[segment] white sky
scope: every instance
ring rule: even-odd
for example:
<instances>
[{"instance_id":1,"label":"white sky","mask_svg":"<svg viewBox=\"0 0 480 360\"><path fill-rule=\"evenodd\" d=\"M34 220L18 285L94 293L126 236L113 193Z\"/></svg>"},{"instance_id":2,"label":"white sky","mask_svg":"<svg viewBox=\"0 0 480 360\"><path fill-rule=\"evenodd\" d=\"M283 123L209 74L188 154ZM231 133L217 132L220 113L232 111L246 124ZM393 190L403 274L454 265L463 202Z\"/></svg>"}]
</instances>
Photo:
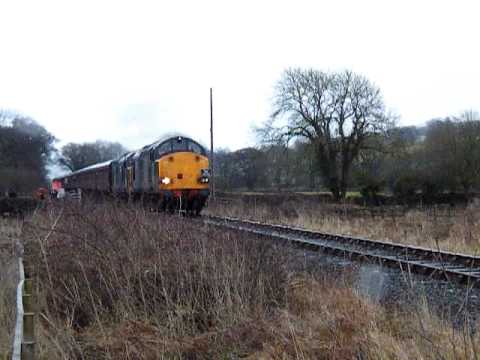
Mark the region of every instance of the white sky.
<instances>
[{"instance_id":1,"label":"white sky","mask_svg":"<svg viewBox=\"0 0 480 360\"><path fill-rule=\"evenodd\" d=\"M209 88L214 87L214 110L216 145L235 149L254 144L251 127L265 120L270 113L273 87L284 69L291 66L312 67L323 70L341 70L348 68L364 74L381 88L387 105L401 115L401 124L420 124L434 117L456 114L467 108L480 109L480 68L479 29L480 1L354 1L206 1L48 1L0 0L0 108L14 109L37 120L64 143L100 140L119 141L131 149L140 147L171 131L184 132L205 143L209 143Z\"/></svg>"}]
</instances>

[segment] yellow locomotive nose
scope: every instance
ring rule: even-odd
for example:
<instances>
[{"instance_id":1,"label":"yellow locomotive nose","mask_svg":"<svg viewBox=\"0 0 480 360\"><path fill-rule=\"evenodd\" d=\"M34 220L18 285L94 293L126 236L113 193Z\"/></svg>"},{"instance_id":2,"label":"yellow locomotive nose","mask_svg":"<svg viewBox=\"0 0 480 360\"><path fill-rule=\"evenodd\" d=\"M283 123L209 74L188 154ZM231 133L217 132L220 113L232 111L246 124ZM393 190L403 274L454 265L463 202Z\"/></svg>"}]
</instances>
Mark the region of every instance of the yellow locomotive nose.
<instances>
[{"instance_id":1,"label":"yellow locomotive nose","mask_svg":"<svg viewBox=\"0 0 480 360\"><path fill-rule=\"evenodd\" d=\"M205 169L208 169L209 165L208 158L202 155L190 152L176 152L178 153L169 154L162 157L158 161L158 172L159 186L160 190L171 190L208 189L208 182L201 181Z\"/></svg>"}]
</instances>

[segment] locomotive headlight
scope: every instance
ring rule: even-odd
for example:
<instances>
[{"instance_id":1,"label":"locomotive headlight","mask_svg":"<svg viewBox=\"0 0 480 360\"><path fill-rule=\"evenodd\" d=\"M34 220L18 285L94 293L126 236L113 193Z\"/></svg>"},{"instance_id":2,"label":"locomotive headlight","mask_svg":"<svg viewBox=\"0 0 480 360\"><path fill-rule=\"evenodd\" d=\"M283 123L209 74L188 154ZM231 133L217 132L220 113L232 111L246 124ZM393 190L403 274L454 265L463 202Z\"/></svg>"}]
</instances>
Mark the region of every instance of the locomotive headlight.
<instances>
[{"instance_id":1,"label":"locomotive headlight","mask_svg":"<svg viewBox=\"0 0 480 360\"><path fill-rule=\"evenodd\" d=\"M161 179L162 184L168 185L169 183L170 185L171 179L169 177L165 177Z\"/></svg>"},{"instance_id":2,"label":"locomotive headlight","mask_svg":"<svg viewBox=\"0 0 480 360\"><path fill-rule=\"evenodd\" d=\"M201 169L201 175L199 179L199 182L203 184L205 184L209 183L210 174L210 170L208 169Z\"/></svg>"}]
</instances>

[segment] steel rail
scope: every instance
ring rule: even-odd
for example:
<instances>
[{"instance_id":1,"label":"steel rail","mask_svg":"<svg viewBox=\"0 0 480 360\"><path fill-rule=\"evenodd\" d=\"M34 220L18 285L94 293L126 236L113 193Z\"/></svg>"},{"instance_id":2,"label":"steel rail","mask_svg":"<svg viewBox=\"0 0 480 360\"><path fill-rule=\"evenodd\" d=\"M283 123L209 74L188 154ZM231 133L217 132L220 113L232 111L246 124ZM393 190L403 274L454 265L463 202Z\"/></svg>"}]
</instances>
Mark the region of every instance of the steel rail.
<instances>
[{"instance_id":1,"label":"steel rail","mask_svg":"<svg viewBox=\"0 0 480 360\"><path fill-rule=\"evenodd\" d=\"M313 231L299 228L280 225L275 225L228 217L202 216L203 222L207 224L281 240L306 248L348 257L355 259L378 262L390 266L399 267L406 270L448 280L452 279L477 286L480 285L480 257L458 253L436 250L420 247L334 234Z\"/></svg>"}]
</instances>

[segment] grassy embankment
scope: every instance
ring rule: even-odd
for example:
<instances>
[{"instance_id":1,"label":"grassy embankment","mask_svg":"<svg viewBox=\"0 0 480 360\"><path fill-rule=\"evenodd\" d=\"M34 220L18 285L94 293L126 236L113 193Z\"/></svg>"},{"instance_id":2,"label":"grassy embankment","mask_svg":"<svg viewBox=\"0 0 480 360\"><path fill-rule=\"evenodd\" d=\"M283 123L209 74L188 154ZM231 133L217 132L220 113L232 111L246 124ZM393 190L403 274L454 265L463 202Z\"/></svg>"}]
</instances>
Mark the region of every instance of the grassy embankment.
<instances>
[{"instance_id":1,"label":"grassy embankment","mask_svg":"<svg viewBox=\"0 0 480 360\"><path fill-rule=\"evenodd\" d=\"M404 313L388 311L363 299L349 287L347 279L293 270L293 251L261 239L251 238L199 225L191 220L148 213L138 208L110 205L57 208L38 213L24 228L23 237L29 250L29 258L35 265L39 285L38 323L37 330L39 359L231 359L236 358L259 359L470 359L480 344L464 330L455 329L435 318L424 306L417 312Z\"/></svg>"},{"instance_id":2,"label":"grassy embankment","mask_svg":"<svg viewBox=\"0 0 480 360\"><path fill-rule=\"evenodd\" d=\"M232 197L227 201L213 201L205 212L214 215L224 215L274 223L280 223L330 233L346 234L374 239L421 246L444 250L463 252L480 255L480 208L473 205L462 207L437 206L425 208L386 207L364 208L350 204L342 205L323 202L317 197L305 197L299 198L291 196L284 199L280 195L261 198L250 196Z\"/></svg>"}]
</instances>

